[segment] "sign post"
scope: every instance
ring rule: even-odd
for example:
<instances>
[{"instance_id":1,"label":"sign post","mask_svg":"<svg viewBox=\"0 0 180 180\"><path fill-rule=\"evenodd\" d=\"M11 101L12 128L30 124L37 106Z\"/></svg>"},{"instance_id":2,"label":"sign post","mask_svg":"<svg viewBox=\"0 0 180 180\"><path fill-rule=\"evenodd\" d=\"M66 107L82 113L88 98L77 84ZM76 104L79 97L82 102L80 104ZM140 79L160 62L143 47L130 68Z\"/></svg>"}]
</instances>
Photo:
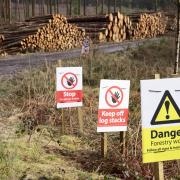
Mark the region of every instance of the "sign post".
<instances>
[{"instance_id":1,"label":"sign post","mask_svg":"<svg viewBox=\"0 0 180 180\"><path fill-rule=\"evenodd\" d=\"M97 132L101 132L101 143L102 147L101 148L103 157L107 157L107 132L114 132L127 131L128 111L129 99L129 95L130 81L124 80L101 80L100 85L99 107L98 113L98 117Z\"/></svg>"},{"instance_id":2,"label":"sign post","mask_svg":"<svg viewBox=\"0 0 180 180\"><path fill-rule=\"evenodd\" d=\"M164 180L163 167L163 161L173 160L180 159L180 145L179 147L180 139L180 78L172 78L168 79L143 80L141 80L141 104L142 110L141 108L142 128L142 149L143 163L154 163L154 171L155 179ZM159 78L157 74L154 78Z\"/></svg>"},{"instance_id":3,"label":"sign post","mask_svg":"<svg viewBox=\"0 0 180 180\"><path fill-rule=\"evenodd\" d=\"M61 109L61 122L62 122L61 126L61 130L62 134L65 134L65 127L64 114L64 109ZM58 60L58 66L61 67L62 67L62 60Z\"/></svg>"},{"instance_id":4,"label":"sign post","mask_svg":"<svg viewBox=\"0 0 180 180\"><path fill-rule=\"evenodd\" d=\"M153 168L155 180L164 180L164 173L163 166L163 162L157 162L153 163ZM160 79L160 74L155 74L155 79Z\"/></svg>"},{"instance_id":5,"label":"sign post","mask_svg":"<svg viewBox=\"0 0 180 180\"><path fill-rule=\"evenodd\" d=\"M101 156L104 158L108 157L107 156L108 142L107 137L107 133L101 133Z\"/></svg>"},{"instance_id":6,"label":"sign post","mask_svg":"<svg viewBox=\"0 0 180 180\"><path fill-rule=\"evenodd\" d=\"M82 105L82 95L83 97L82 88L82 67L60 67L56 68L56 98L57 108L65 108L77 107L81 107ZM80 129L80 133L84 132L83 131L83 117L82 110L79 108L78 109L78 116ZM62 131L64 131L64 118L63 109L62 110Z\"/></svg>"}]
</instances>

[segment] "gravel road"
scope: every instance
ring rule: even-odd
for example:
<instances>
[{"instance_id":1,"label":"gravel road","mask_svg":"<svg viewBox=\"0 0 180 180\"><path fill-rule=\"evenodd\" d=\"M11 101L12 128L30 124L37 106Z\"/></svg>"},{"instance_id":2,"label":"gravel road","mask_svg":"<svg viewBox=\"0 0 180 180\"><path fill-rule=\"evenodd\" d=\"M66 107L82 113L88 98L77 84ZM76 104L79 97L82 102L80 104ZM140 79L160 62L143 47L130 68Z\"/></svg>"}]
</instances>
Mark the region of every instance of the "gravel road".
<instances>
[{"instance_id":1,"label":"gravel road","mask_svg":"<svg viewBox=\"0 0 180 180\"><path fill-rule=\"evenodd\" d=\"M65 51L61 52L45 53L31 53L23 55L18 55L2 57L0 59L0 76L8 76L24 69L29 67L33 67L41 65L46 63L47 62L55 62L60 59L65 60L69 59L70 58L79 57L80 55L81 49L74 49L72 50ZM95 45L97 46L91 49L92 50L97 50L106 53L111 53L119 51L123 51L129 48L135 48L145 43L154 42L159 42L161 38L153 38L155 39L150 39L134 41L130 41L119 43L115 43L100 45Z\"/></svg>"}]
</instances>

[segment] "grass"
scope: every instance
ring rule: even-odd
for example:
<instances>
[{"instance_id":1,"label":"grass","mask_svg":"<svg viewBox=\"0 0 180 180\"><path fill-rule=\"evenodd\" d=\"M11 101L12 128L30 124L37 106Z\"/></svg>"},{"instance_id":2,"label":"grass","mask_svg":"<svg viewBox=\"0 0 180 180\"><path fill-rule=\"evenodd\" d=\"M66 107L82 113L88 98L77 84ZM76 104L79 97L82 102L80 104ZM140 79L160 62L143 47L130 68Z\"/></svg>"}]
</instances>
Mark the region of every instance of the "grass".
<instances>
[{"instance_id":1,"label":"grass","mask_svg":"<svg viewBox=\"0 0 180 180\"><path fill-rule=\"evenodd\" d=\"M47 63L40 69L30 69L16 75L12 78L5 79L1 79L0 94L0 139L2 139L0 143L0 179L29 179L27 178L36 179L43 177L49 179L120 179L152 179L152 169L150 165L143 165L141 157L141 138L140 115L140 94L139 81L142 79L149 79L154 78L154 73L160 73L162 77L169 77L173 71L173 48L171 40L164 40L155 44L148 44L141 46L134 50L129 49L128 51L109 54L103 54L99 52L92 54L87 58L78 58L65 61L62 61L62 66L83 66L84 102L83 110L84 116L84 135L80 137L79 132L77 110L74 108L64 110L65 128L65 134L62 134L61 127L62 111L55 108L54 96L55 88L55 69L56 65L51 65ZM126 136L126 147L124 157L120 152L119 133L108 133L108 155L107 159L102 159L100 155L100 136L96 131L99 85L100 80L105 78L112 79L130 79L131 83L129 124ZM166 178L173 178L178 175L177 161L165 162L165 172Z\"/></svg>"}]
</instances>

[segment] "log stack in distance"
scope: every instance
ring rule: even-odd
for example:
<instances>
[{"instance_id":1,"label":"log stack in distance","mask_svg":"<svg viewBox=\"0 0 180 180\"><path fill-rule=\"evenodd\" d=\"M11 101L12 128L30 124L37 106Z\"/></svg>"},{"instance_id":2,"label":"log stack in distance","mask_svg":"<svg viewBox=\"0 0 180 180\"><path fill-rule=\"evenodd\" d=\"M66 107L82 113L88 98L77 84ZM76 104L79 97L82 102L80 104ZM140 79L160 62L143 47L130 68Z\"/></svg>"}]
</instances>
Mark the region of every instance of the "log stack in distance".
<instances>
[{"instance_id":1,"label":"log stack in distance","mask_svg":"<svg viewBox=\"0 0 180 180\"><path fill-rule=\"evenodd\" d=\"M26 38L21 41L22 49L22 51L39 51L39 50L48 52L49 51L65 50L81 46L83 40L85 36L85 33L83 29L80 29L75 25L68 23L66 18L62 15L58 14L59 15L53 15L52 19L49 20L49 23L42 27L38 29L37 33L33 35L30 35Z\"/></svg>"}]
</instances>

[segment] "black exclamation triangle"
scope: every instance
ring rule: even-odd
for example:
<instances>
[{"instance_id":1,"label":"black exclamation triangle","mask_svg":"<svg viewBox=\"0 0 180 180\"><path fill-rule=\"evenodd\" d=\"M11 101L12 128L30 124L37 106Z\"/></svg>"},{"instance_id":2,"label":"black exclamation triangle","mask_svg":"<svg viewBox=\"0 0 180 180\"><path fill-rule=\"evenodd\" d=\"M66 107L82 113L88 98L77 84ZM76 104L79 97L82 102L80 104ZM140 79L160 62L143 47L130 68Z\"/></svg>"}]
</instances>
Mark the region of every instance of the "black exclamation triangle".
<instances>
[{"instance_id":1,"label":"black exclamation triangle","mask_svg":"<svg viewBox=\"0 0 180 180\"><path fill-rule=\"evenodd\" d=\"M165 107L167 112L166 119L169 119L171 117L167 114L169 114L169 108L170 104L169 101L165 101Z\"/></svg>"}]
</instances>

